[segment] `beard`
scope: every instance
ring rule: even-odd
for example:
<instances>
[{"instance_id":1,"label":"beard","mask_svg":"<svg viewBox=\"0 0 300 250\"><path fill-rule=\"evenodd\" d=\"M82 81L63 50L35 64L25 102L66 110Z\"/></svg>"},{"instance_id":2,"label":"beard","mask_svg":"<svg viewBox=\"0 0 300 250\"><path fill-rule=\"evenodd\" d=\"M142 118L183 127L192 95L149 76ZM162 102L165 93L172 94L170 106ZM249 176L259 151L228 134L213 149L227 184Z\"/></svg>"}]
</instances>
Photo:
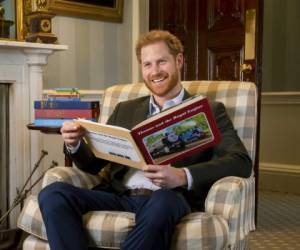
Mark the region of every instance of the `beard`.
<instances>
[{"instance_id":1,"label":"beard","mask_svg":"<svg viewBox=\"0 0 300 250\"><path fill-rule=\"evenodd\" d=\"M169 74L163 72L158 74L154 76L149 79L144 79L144 82L146 86L152 93L154 95L161 97L167 96L169 92L171 92L174 87L178 84L179 76L178 72L176 71L175 73L170 76ZM161 78L165 79L161 82L156 83L152 81L154 80L157 79L163 79Z\"/></svg>"}]
</instances>

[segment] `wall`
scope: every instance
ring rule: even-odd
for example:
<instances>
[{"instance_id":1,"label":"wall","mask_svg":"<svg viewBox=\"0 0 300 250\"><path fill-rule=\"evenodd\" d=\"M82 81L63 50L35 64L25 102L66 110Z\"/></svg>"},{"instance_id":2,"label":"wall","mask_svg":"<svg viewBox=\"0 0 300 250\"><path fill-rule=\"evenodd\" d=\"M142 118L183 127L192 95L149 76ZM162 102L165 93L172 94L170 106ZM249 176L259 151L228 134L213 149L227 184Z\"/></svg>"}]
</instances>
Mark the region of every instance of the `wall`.
<instances>
[{"instance_id":1,"label":"wall","mask_svg":"<svg viewBox=\"0 0 300 250\"><path fill-rule=\"evenodd\" d=\"M81 89L103 89L116 83L126 83L134 81L139 81L139 71L134 49L135 42L138 38L139 34L147 31L149 26L148 23L148 0L128 0L124 1L123 23L114 23L82 19L69 17L57 16L53 19L53 32L59 38L59 43L69 45L68 51L57 53L49 57L49 63L44 71L44 89L49 89L57 87L77 87ZM63 140L60 135L43 135L44 147L49 153L47 160L50 164L52 160L56 160L60 165L64 165L64 157L62 151Z\"/></svg>"},{"instance_id":2,"label":"wall","mask_svg":"<svg viewBox=\"0 0 300 250\"><path fill-rule=\"evenodd\" d=\"M300 194L299 186L300 178L300 134L299 130L300 118L300 92L271 92L262 94L261 119L261 126L260 161L259 165L260 171L260 188L270 190L295 193Z\"/></svg>"},{"instance_id":3,"label":"wall","mask_svg":"<svg viewBox=\"0 0 300 250\"><path fill-rule=\"evenodd\" d=\"M57 35L60 43L68 45L70 49L66 52L57 54L51 57L48 65L45 71L45 88L50 88L66 86L77 87L81 89L102 89L116 83L126 83L138 78L138 72L133 46L138 37L139 33L147 31L148 27L148 0L133 0L129 1L124 1L123 23L115 23L82 19L69 17L57 16L53 19L53 33Z\"/></svg>"},{"instance_id":4,"label":"wall","mask_svg":"<svg viewBox=\"0 0 300 250\"><path fill-rule=\"evenodd\" d=\"M300 179L300 132L298 128L300 123L300 82L299 77L300 53L299 45L300 43L300 15L299 11L300 7L300 0L264 0L263 47L263 61L262 65L263 71L262 89L261 122L260 163L260 188L278 191L300 193L298 186Z\"/></svg>"},{"instance_id":5,"label":"wall","mask_svg":"<svg viewBox=\"0 0 300 250\"><path fill-rule=\"evenodd\" d=\"M300 41L300 31L299 27L300 23L300 0L265 0L264 5L263 41L263 61L262 65L263 71L262 87L263 91L300 91L300 79L298 74L300 62L300 51L299 47Z\"/></svg>"}]
</instances>

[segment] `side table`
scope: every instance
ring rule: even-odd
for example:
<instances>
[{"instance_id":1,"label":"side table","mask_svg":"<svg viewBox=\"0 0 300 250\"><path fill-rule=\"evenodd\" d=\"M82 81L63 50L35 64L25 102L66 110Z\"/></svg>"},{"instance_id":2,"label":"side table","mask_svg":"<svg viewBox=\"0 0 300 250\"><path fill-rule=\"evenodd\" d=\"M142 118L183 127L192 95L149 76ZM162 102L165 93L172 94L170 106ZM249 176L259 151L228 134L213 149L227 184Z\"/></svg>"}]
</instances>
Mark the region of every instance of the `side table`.
<instances>
[{"instance_id":1,"label":"side table","mask_svg":"<svg viewBox=\"0 0 300 250\"><path fill-rule=\"evenodd\" d=\"M41 126L37 126L32 123L26 125L29 130L37 130L41 132L41 133L48 134L61 134L60 131L60 127L51 127ZM63 152L65 156L65 166L70 167L72 167L72 161L69 156L65 153L65 150L63 146Z\"/></svg>"}]
</instances>

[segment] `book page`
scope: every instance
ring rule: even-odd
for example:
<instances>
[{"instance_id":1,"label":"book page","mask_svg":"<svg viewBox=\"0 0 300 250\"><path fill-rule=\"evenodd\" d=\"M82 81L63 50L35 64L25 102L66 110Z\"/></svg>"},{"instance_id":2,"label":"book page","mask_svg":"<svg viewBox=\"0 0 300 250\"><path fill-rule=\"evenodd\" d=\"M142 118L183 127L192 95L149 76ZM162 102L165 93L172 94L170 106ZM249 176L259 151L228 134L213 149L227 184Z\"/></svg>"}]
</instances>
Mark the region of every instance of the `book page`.
<instances>
[{"instance_id":1,"label":"book page","mask_svg":"<svg viewBox=\"0 0 300 250\"><path fill-rule=\"evenodd\" d=\"M87 132L85 136L87 139L88 143L92 145L96 150L97 151L114 156L118 156L127 159L129 159L136 162L140 162L141 160L134 148L134 146L131 141L125 138L122 138L111 135L105 134L100 132L94 133L96 132Z\"/></svg>"},{"instance_id":2,"label":"book page","mask_svg":"<svg viewBox=\"0 0 300 250\"><path fill-rule=\"evenodd\" d=\"M103 124L85 120L81 119L78 119L74 121L79 124L86 129L85 139L88 144L96 157L136 168L142 168L146 163L135 142L131 135L130 130L121 127L110 125Z\"/></svg>"}]
</instances>

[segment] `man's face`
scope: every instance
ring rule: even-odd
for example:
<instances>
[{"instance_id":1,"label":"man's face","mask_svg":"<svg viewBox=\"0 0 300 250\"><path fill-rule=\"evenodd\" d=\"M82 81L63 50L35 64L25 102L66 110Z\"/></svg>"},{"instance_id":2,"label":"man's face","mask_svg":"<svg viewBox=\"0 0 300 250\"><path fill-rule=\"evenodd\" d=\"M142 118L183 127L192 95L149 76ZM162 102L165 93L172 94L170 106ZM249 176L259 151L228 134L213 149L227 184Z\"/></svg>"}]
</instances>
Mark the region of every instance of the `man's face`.
<instances>
[{"instance_id":1,"label":"man's face","mask_svg":"<svg viewBox=\"0 0 300 250\"><path fill-rule=\"evenodd\" d=\"M181 88L180 77L180 70L182 66L183 62L183 56L181 53L176 56L176 59L169 51L167 45L163 42L158 42L146 46L141 49L141 68L143 79L147 87L149 88L153 95L159 98L170 99L174 97L179 92Z\"/></svg>"}]
</instances>

